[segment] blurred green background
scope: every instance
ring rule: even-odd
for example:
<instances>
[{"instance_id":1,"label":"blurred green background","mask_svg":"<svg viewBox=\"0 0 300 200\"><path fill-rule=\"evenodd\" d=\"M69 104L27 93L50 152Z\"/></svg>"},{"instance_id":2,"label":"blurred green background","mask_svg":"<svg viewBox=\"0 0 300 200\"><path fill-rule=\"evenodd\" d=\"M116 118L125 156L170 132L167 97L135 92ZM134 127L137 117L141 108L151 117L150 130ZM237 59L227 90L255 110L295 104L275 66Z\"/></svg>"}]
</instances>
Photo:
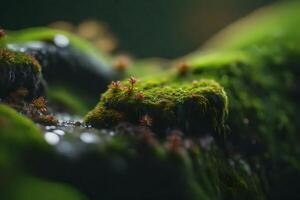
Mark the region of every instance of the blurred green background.
<instances>
[{"instance_id":1,"label":"blurred green background","mask_svg":"<svg viewBox=\"0 0 300 200\"><path fill-rule=\"evenodd\" d=\"M86 0L82 1L70 0L3 0L1 3L0 24L3 28L12 30L34 26L44 26L55 21L61 20L71 22L77 24L84 20L89 19L99 20L106 23L110 30L118 39L118 49L138 57L157 57L174 58L185 54L194 50L213 34L235 20L247 14L258 7L275 2L275 0Z\"/></svg>"}]
</instances>

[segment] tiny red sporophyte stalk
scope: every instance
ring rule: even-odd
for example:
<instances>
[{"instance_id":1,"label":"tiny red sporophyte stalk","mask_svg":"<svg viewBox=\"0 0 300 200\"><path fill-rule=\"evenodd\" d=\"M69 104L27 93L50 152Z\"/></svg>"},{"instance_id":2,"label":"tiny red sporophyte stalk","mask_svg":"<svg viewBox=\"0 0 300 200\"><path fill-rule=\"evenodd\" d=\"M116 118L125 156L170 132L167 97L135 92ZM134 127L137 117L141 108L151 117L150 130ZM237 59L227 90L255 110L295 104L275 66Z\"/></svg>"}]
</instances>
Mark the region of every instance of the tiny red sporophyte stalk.
<instances>
[{"instance_id":1,"label":"tiny red sporophyte stalk","mask_svg":"<svg viewBox=\"0 0 300 200\"><path fill-rule=\"evenodd\" d=\"M180 64L179 64L177 68L178 74L181 75L185 75L189 72L190 68L190 65L184 62Z\"/></svg>"},{"instance_id":2,"label":"tiny red sporophyte stalk","mask_svg":"<svg viewBox=\"0 0 300 200\"><path fill-rule=\"evenodd\" d=\"M139 100L143 100L145 98L143 93L142 92L138 92L136 95L136 99Z\"/></svg>"},{"instance_id":3,"label":"tiny red sporophyte stalk","mask_svg":"<svg viewBox=\"0 0 300 200\"><path fill-rule=\"evenodd\" d=\"M130 77L128 80L129 84L130 84L128 88L126 89L128 89L127 92L129 94L133 91L134 87L135 83L136 85L137 79L133 77Z\"/></svg>"},{"instance_id":4,"label":"tiny red sporophyte stalk","mask_svg":"<svg viewBox=\"0 0 300 200\"><path fill-rule=\"evenodd\" d=\"M109 89L116 90L122 89L121 88L121 82L119 81L112 81L110 85L109 84Z\"/></svg>"},{"instance_id":5,"label":"tiny red sporophyte stalk","mask_svg":"<svg viewBox=\"0 0 300 200\"><path fill-rule=\"evenodd\" d=\"M172 133L168 138L168 142L167 146L170 150L179 151L182 147L183 144L182 139L177 133Z\"/></svg>"},{"instance_id":6,"label":"tiny red sporophyte stalk","mask_svg":"<svg viewBox=\"0 0 300 200\"><path fill-rule=\"evenodd\" d=\"M38 109L42 109L46 108L46 101L44 97L40 97L32 101L32 104Z\"/></svg>"},{"instance_id":7,"label":"tiny red sporophyte stalk","mask_svg":"<svg viewBox=\"0 0 300 200\"><path fill-rule=\"evenodd\" d=\"M6 36L6 34L4 30L2 29L0 29L0 39Z\"/></svg>"}]
</instances>

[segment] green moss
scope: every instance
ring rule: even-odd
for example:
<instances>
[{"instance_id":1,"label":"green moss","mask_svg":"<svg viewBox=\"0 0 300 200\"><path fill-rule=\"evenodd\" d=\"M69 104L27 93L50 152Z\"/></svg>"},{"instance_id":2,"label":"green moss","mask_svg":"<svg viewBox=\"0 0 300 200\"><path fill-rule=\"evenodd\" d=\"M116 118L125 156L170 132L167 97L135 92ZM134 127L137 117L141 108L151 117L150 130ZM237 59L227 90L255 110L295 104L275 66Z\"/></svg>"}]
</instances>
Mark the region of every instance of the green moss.
<instances>
[{"instance_id":1,"label":"green moss","mask_svg":"<svg viewBox=\"0 0 300 200\"><path fill-rule=\"evenodd\" d=\"M26 144L35 141L41 141L42 137L40 130L37 127L34 123L25 117L19 114L13 109L9 107L4 104L0 104L1 127L1 141L7 141L11 140L13 142Z\"/></svg>"},{"instance_id":2,"label":"green moss","mask_svg":"<svg viewBox=\"0 0 300 200\"><path fill-rule=\"evenodd\" d=\"M185 79L206 78L210 78L216 80L224 87L229 99L229 118L228 122L234 135L242 133L241 137L255 134L266 146L274 157L290 152L295 152L295 145L298 137L296 133L299 128L299 121L297 115L299 108L297 104L299 97L298 87L299 81L300 49L296 44L300 41L300 37L295 35L295 27L287 23L291 16L295 16L292 21L300 21L300 17L296 17L296 11L293 7L285 6L281 9L275 6L276 17L271 17L275 13L265 14L261 23L256 23L252 20L257 18L253 16L248 18L234 26L236 31L242 29L237 28L247 26L247 30L252 27L255 31L257 26L263 28L264 23L275 20L281 20L271 26L264 27L264 36L257 37L249 39L249 43L246 42L249 34L242 31L238 38L234 38L235 35L229 36L224 32L224 42L229 49L231 44L234 50L223 52L223 43L220 43L220 47L214 46L214 52L211 49L188 56L183 60L188 60L191 66L190 73ZM292 144L289 148L282 146L282 133L286 133L285 142ZM281 29L280 37L276 34Z\"/></svg>"},{"instance_id":3,"label":"green moss","mask_svg":"<svg viewBox=\"0 0 300 200\"><path fill-rule=\"evenodd\" d=\"M41 84L42 79L41 74L41 67L37 61L33 58L29 56L22 53L16 53L11 51L4 48L5 49L0 49L0 97L2 98L6 97L9 93L13 92L20 88L26 88L29 92L30 96L34 96L40 93L42 82Z\"/></svg>"},{"instance_id":4,"label":"green moss","mask_svg":"<svg viewBox=\"0 0 300 200\"><path fill-rule=\"evenodd\" d=\"M0 104L0 166L1 170L0 175L1 177L5 177L7 172L17 170L23 170L25 160L27 159L28 154L33 153L29 156L33 159L38 152L34 152L37 150L41 152L47 149L47 145L44 140L40 131L37 127L32 121L21 115L11 108L3 104Z\"/></svg>"},{"instance_id":5,"label":"green moss","mask_svg":"<svg viewBox=\"0 0 300 200\"><path fill-rule=\"evenodd\" d=\"M32 121L18 113L15 110L4 104L0 104L0 137L1 147L6 147L10 149L16 150L20 150L22 148L38 145L42 146L46 144L43 139L41 132L38 128Z\"/></svg>"},{"instance_id":6,"label":"green moss","mask_svg":"<svg viewBox=\"0 0 300 200\"><path fill-rule=\"evenodd\" d=\"M228 95L228 119L217 124L228 124L231 133L225 138L223 146L216 146L214 150L193 152L188 155L190 160L185 166L192 172L200 191L204 191L210 199L264 199L265 195L273 199L281 199L285 198L296 199L299 195L298 189L300 177L300 167L299 140L300 120L298 116L300 109L298 103L300 99L299 85L300 65L299 30L296 25L300 22L299 11L300 3L293 3L281 6L275 6L245 19L223 32L208 44L203 50L192 54L174 62L185 61L190 68L183 74L174 69L149 79L143 78L128 92L131 85L125 81L120 84L114 83L107 92L103 94L97 107L87 115L86 122L98 127L110 127L120 122L127 121L137 124L145 116L152 118L152 129L175 127L189 133L210 132L215 129L211 119L222 118L226 106L217 107L217 112L211 111L215 107L204 92L207 88L196 85L207 84L209 88L213 82L204 81L210 79L219 83L222 93ZM182 103L195 92L201 96L199 101L192 100L188 104ZM211 126L204 131L197 126L203 124ZM209 112L204 112L206 107L204 102L209 102ZM204 80L199 82L193 87L192 80ZM212 94L220 97L220 93L213 89ZM199 113L211 115L205 118ZM137 95L142 92L143 98ZM181 122L189 122L187 126ZM159 126L155 127L158 120Z\"/></svg>"},{"instance_id":7,"label":"green moss","mask_svg":"<svg viewBox=\"0 0 300 200\"><path fill-rule=\"evenodd\" d=\"M190 73L182 79L208 78L218 81L224 88L229 98L229 113L227 122L231 130L231 140L226 141L227 145L247 158L254 165L258 164L263 166L258 177L265 182L263 187L271 194L271 199L292 198L299 197L296 187L299 183L300 173L299 168L294 166L300 164L298 146L299 148L299 138L300 122L298 115L300 108L298 103L300 98L299 87L300 63L299 30L295 25L300 23L299 13L300 3L292 3L282 6L276 6L259 12L235 24L220 34L208 44L207 48L188 56L183 59L190 64Z\"/></svg>"},{"instance_id":8,"label":"green moss","mask_svg":"<svg viewBox=\"0 0 300 200\"><path fill-rule=\"evenodd\" d=\"M5 65L12 66L17 65L15 66L22 65L32 65L33 68L35 73L41 72L41 67L37 61L32 57L29 56L25 54L13 52L6 49L1 49L0 54L0 61L1 65Z\"/></svg>"},{"instance_id":9,"label":"green moss","mask_svg":"<svg viewBox=\"0 0 300 200\"><path fill-rule=\"evenodd\" d=\"M5 185L5 190L1 191L0 197L3 199L20 200L25 200L40 199L42 195L44 200L85 200L87 199L80 192L69 186L65 184L53 182L54 181L49 181L42 179L28 176L20 175L11 186Z\"/></svg>"},{"instance_id":10,"label":"green moss","mask_svg":"<svg viewBox=\"0 0 300 200\"><path fill-rule=\"evenodd\" d=\"M146 115L150 121L148 125L159 132L163 132L170 128L178 128L190 133L194 132L198 133L215 132L221 132L224 127L224 122L227 111L227 98L223 88L219 86L216 82L208 80L202 80L198 82L194 82L186 83L163 81L148 79L150 80L141 80L132 86L130 83L122 82L118 88L110 88L107 92L102 95L101 100L97 107L87 115L86 122L97 127L110 127L121 121L127 121L138 125Z\"/></svg>"}]
</instances>

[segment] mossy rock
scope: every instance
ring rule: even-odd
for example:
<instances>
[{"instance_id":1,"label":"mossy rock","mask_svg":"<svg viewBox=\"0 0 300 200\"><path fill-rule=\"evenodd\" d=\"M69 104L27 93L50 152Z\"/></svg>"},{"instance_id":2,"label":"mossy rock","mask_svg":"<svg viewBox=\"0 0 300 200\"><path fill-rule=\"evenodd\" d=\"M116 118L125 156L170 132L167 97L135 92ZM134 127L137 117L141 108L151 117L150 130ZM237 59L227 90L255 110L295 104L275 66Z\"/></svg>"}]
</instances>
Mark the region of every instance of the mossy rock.
<instances>
[{"instance_id":1,"label":"mossy rock","mask_svg":"<svg viewBox=\"0 0 300 200\"><path fill-rule=\"evenodd\" d=\"M149 110L140 99L139 91L146 97L148 90L157 103L168 91L162 95L159 91L163 91L169 85L171 92L173 87L184 88L195 80L212 79L220 84L228 97L228 118L225 122L229 127L230 131L224 141L224 146L217 146L217 152L222 152L219 157L211 152L207 154L207 160L203 161L204 164L195 168L198 173L204 175L199 179L201 187L209 186L203 191L210 191L210 184L214 185L217 189L212 192L221 198L230 199L263 199L259 192L264 193L269 199L279 199L286 198L295 199L299 198L298 188L300 178L299 129L300 120L298 116L300 95L299 88L300 65L299 30L296 25L300 22L299 12L300 4L295 2L287 4L274 6L264 13L255 14L234 25L234 29L229 28L232 32L225 32L217 36L218 42L210 44L199 52L194 53L176 61L173 63L185 62L187 67L183 73L177 68L148 79L141 79L140 84L151 85L140 88L139 82L128 96L128 89L130 85L125 81L121 83L121 89L113 85L102 97L97 107L87 115L86 121L97 127L110 127L124 121L136 123L152 109L152 103ZM249 165L245 171L252 172L251 178L241 175L239 170L226 162L233 159L234 155L244 158ZM168 122L161 119L165 116L163 111L159 110L158 121L169 126ZM251 188L249 182L253 181L252 196L241 191L246 191ZM213 175L205 177L203 170L206 168ZM227 181L219 182L221 176ZM190 116L195 116L197 112L191 112ZM153 120L154 125L156 118L149 115ZM186 126L176 127L185 130ZM167 116L172 118L172 111ZM175 95L175 100L181 97ZM201 156L195 158L202 160ZM183 95L187 93L178 92ZM184 110L189 112L189 108Z\"/></svg>"},{"instance_id":2,"label":"mossy rock","mask_svg":"<svg viewBox=\"0 0 300 200\"><path fill-rule=\"evenodd\" d=\"M252 135L251 137L256 138L264 145L274 157L279 157L288 152L294 154L299 138L297 132L300 129L297 114L300 110L298 103L300 95L299 89L300 61L300 48L296 45L300 42L299 31L294 25L300 23L300 18L298 14L300 3L292 3L275 5L257 12L235 24L231 26L211 40L207 48L187 56L183 59L189 63L190 67L189 74L183 79L210 78L216 80L224 87L229 99L229 118L228 122L234 136L241 137ZM240 142L241 148L250 146ZM287 133L283 143L282 138L283 133ZM285 147L284 143L289 143L291 147ZM254 147L246 150L248 152L252 152Z\"/></svg>"},{"instance_id":3,"label":"mossy rock","mask_svg":"<svg viewBox=\"0 0 300 200\"><path fill-rule=\"evenodd\" d=\"M94 97L104 90L109 82L121 76L110 64L110 57L100 52L88 42L71 33L44 27L40 27L38 28L32 28L16 31L9 31L7 37L0 41L1 44L14 51L26 53L36 58L40 63L43 69L43 75L46 81L51 84L54 83L58 84L59 83L71 85L76 89L88 90ZM93 84L89 84L98 82L97 87Z\"/></svg>"},{"instance_id":4,"label":"mossy rock","mask_svg":"<svg viewBox=\"0 0 300 200\"><path fill-rule=\"evenodd\" d=\"M190 72L183 78L192 80L196 78L210 78L219 82L227 93L229 101L229 113L227 122L231 130L227 142L232 151L237 151L246 156L248 160L259 160L259 165L264 166L261 170L261 179L266 181L265 189L272 199L290 198L294 199L300 197L296 186L300 184L300 172L299 168L300 156L298 148L300 139L298 133L300 129L298 115L300 108L298 103L300 98L299 86L300 64L300 49L298 44L300 40L299 29L294 25L300 23L299 9L300 3L294 2L286 4L273 6L255 13L228 28L213 38L201 52L194 53L183 58L190 66Z\"/></svg>"},{"instance_id":5,"label":"mossy rock","mask_svg":"<svg viewBox=\"0 0 300 200\"><path fill-rule=\"evenodd\" d=\"M8 96L12 92L14 92L20 88L24 88L28 90L28 95L32 98L41 94L43 90L43 82L41 72L41 67L37 60L34 59L34 58L23 53L16 53L4 48L3 47L0 51L0 98L4 98Z\"/></svg>"},{"instance_id":6,"label":"mossy rock","mask_svg":"<svg viewBox=\"0 0 300 200\"><path fill-rule=\"evenodd\" d=\"M140 80L136 83L128 83L127 81L118 83L112 83L111 87L107 92L102 95L100 102L96 108L87 115L86 119L86 123L90 124L96 127L111 127L123 121L149 126L154 130L161 133L165 133L169 129L180 129L187 133L201 134L210 133L222 133L224 130L224 123L227 112L227 97L222 87L216 82L209 80L204 80L185 83L165 81L151 79L149 80ZM117 86L113 84L119 84Z\"/></svg>"},{"instance_id":7,"label":"mossy rock","mask_svg":"<svg viewBox=\"0 0 300 200\"><path fill-rule=\"evenodd\" d=\"M67 142L70 149L83 145L76 140L72 140L73 134L63 136L61 144L56 147L60 156L42 163L33 171L41 176L60 182L62 181L76 188L78 188L91 199L109 199L113 200L122 198L131 199L147 199L151 200L160 199L196 200L199 199L216 200L221 198L236 199L265 199L261 191L260 181L257 177L256 172L244 161L230 157L231 162L228 162L228 157L225 156L225 152L217 147L214 140L208 145L210 149L206 149L189 139L183 139L175 133L167 137L157 138L149 130L142 128L130 126L124 127L116 131L114 136L102 134L93 135L98 138L100 142L90 145L78 154L78 149L73 149L77 155L75 158L68 152L62 152L62 148Z\"/></svg>"}]
</instances>

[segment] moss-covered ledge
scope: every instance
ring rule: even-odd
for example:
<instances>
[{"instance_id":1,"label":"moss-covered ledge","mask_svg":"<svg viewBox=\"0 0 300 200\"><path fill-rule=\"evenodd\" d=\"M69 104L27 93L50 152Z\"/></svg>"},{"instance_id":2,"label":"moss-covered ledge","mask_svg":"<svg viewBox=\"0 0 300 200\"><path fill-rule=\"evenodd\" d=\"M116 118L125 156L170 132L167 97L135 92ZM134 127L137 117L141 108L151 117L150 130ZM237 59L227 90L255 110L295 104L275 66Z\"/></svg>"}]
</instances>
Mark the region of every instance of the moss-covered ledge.
<instances>
[{"instance_id":1,"label":"moss-covered ledge","mask_svg":"<svg viewBox=\"0 0 300 200\"><path fill-rule=\"evenodd\" d=\"M100 102L93 111L86 116L86 122L96 127L111 127L123 121L125 121L150 127L158 132L164 132L169 129L177 128L187 133L219 133L224 131L224 123L227 112L227 97L224 90L217 82L210 80L205 80L186 82L178 82L174 80L157 80L153 79L137 80L130 77L127 81L119 82L112 82L107 92L102 95Z\"/></svg>"}]
</instances>

